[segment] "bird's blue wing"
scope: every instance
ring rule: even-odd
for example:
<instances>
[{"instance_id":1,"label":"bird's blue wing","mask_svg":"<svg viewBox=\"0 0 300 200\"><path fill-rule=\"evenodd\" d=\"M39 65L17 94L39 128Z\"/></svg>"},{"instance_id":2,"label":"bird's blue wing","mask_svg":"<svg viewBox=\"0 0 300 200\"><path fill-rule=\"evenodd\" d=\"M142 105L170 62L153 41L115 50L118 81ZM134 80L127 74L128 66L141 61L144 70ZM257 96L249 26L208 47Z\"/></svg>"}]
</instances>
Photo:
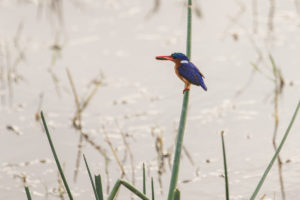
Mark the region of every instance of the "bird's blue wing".
<instances>
[{"instance_id":1,"label":"bird's blue wing","mask_svg":"<svg viewBox=\"0 0 300 200\"><path fill-rule=\"evenodd\" d=\"M206 92L207 88L204 82L203 78L204 76L202 74L194 64L190 62L186 63L183 63L178 67L178 71L180 75L191 83L202 87Z\"/></svg>"}]
</instances>

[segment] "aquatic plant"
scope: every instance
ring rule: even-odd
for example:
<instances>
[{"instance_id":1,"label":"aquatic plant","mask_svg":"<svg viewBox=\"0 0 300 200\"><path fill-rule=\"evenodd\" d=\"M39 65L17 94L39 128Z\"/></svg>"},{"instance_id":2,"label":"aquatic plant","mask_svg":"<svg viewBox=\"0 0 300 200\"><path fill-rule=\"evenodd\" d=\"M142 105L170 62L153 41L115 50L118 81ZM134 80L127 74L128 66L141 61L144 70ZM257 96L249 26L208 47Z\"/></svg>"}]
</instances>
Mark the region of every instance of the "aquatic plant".
<instances>
[{"instance_id":1,"label":"aquatic plant","mask_svg":"<svg viewBox=\"0 0 300 200\"><path fill-rule=\"evenodd\" d=\"M176 188L177 184L181 153L185 126L189 99L189 91L184 92L181 115L178 132L175 153L170 184L168 198L170 200L176 199L180 200L180 191ZM120 186L122 185L128 189L142 199L146 200L151 199L146 196L146 184L145 167L143 164L143 192L141 192L136 188L132 185L125 181L120 179L116 182L108 198L110 200L114 199ZM50 135L48 129L48 128L42 111L41 116L50 146L57 165L59 171L68 194L70 200L74 199L73 198L61 166L58 158ZM191 34L192 22L191 24L192 16L192 0L188 0L188 5L187 31L187 47L186 54L190 59L191 55ZM100 175L96 176L98 180L96 186L94 182L87 162L85 156L83 156L93 189L95 196L96 200L103 199L103 193ZM153 179L151 179L152 193L152 199L154 200L155 193L154 195ZM69 79L71 80L69 72L67 70ZM78 105L78 100L76 101L77 105ZM28 188L25 190L29 192ZM76 100L76 94L75 96L75 102Z\"/></svg>"},{"instance_id":2,"label":"aquatic plant","mask_svg":"<svg viewBox=\"0 0 300 200\"><path fill-rule=\"evenodd\" d=\"M254 200L264 182L264 181L266 178L276 159L277 159L282 148L292 127L295 120L300 107L300 101L299 101L297 106L295 110L291 120L285 133L279 145L265 171L253 193L250 199L250 200Z\"/></svg>"},{"instance_id":3,"label":"aquatic plant","mask_svg":"<svg viewBox=\"0 0 300 200\"><path fill-rule=\"evenodd\" d=\"M187 115L189 99L189 91L186 91L183 96L183 100L176 144L174 159L172 165L172 171L168 195L168 200L180 200L180 196L181 194L177 187L178 176L179 172L181 152L182 150L184 133L187 120ZM146 193L146 183L145 166L143 163L143 187L142 191L141 191L131 184L124 180L118 179L109 194L107 198L109 200L113 200L116 196L120 187L123 186L125 187L141 199L146 200L150 200ZM300 100L293 115L293 116L281 142L271 160L269 164L250 199L250 200L254 200L259 191L271 168L274 162L278 156L290 131L291 127L292 127L299 109L300 107ZM53 155L65 188L67 192L69 199L72 200L73 198L71 191L69 187L59 160L54 147L47 125L43 112L41 112L41 117L43 124L51 149ZM101 176L99 175L92 177L92 173L89 167L86 157L83 155L84 160L88 173L91 184L93 189L94 195L96 200L104 200L103 195L104 196L102 187ZM192 0L188 0L188 12L187 35L187 46L186 53L189 58L191 58L191 47L192 11ZM227 168L227 163L225 149L225 144L223 132L221 134L224 166L225 182L226 199L229 200L229 188ZM155 196L153 178L151 178L151 199L154 200ZM29 188L25 186L25 190L27 195L27 199L31 199Z\"/></svg>"},{"instance_id":4,"label":"aquatic plant","mask_svg":"<svg viewBox=\"0 0 300 200\"><path fill-rule=\"evenodd\" d=\"M57 166L61 177L63 181L64 185L70 200L73 200L73 196L72 195L66 179L64 174L60 163L58 157L56 153L55 148L52 141L51 136L49 132L47 124L45 119L44 116L43 112L41 112L41 117L46 134L49 142L50 147L52 152Z\"/></svg>"},{"instance_id":5,"label":"aquatic plant","mask_svg":"<svg viewBox=\"0 0 300 200\"><path fill-rule=\"evenodd\" d=\"M224 170L225 186L225 194L226 200L229 200L229 184L228 179L227 164L226 154L225 147L224 135L224 131L221 131L222 148L223 156Z\"/></svg>"},{"instance_id":6,"label":"aquatic plant","mask_svg":"<svg viewBox=\"0 0 300 200\"><path fill-rule=\"evenodd\" d=\"M168 195L168 200L173 200L174 198L176 188L178 179L178 177L180 162L181 153L183 141L184 132L186 123L187 114L189 99L189 90L188 90L184 92L183 101L180 120L179 125L178 132L176 140L176 146L174 158L172 168L171 178L170 183ZM189 59L191 58L191 44L192 14L192 0L188 0L188 8L187 29L187 39L186 50L186 54Z\"/></svg>"}]
</instances>

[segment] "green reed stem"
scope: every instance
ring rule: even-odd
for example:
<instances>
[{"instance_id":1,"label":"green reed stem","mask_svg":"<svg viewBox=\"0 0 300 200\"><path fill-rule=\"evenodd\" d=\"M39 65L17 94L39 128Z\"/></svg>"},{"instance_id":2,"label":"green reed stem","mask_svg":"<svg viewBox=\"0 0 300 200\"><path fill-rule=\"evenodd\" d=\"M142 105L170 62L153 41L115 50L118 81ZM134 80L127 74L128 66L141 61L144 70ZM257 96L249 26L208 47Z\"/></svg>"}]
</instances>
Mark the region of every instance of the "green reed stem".
<instances>
[{"instance_id":1,"label":"green reed stem","mask_svg":"<svg viewBox=\"0 0 300 200\"><path fill-rule=\"evenodd\" d=\"M269 172L272 167L273 164L280 152L282 147L283 147L284 142L285 142L288 135L297 115L298 111L300 107L300 101L299 101L295 111L294 112L294 113L287 129L278 147L269 164L266 169L255 190L250 199L250 200L254 200L256 197L267 176Z\"/></svg>"},{"instance_id":2,"label":"green reed stem","mask_svg":"<svg viewBox=\"0 0 300 200\"><path fill-rule=\"evenodd\" d=\"M228 177L227 168L226 153L225 148L224 135L224 131L221 132L222 146L223 155L224 167L225 183L226 199L227 200L229 200L229 188Z\"/></svg>"},{"instance_id":3,"label":"green reed stem","mask_svg":"<svg viewBox=\"0 0 300 200\"><path fill-rule=\"evenodd\" d=\"M177 138L176 145L175 153L174 158L172 170L171 178L168 196L168 200L172 200L174 199L174 195L175 189L177 185L178 175L179 170L180 158L182 147L184 132L186 121L187 111L188 107L189 95L189 91L185 91L184 96L182 108L180 121Z\"/></svg>"},{"instance_id":4,"label":"green reed stem","mask_svg":"<svg viewBox=\"0 0 300 200\"><path fill-rule=\"evenodd\" d=\"M152 196L152 200L155 200L155 195L154 188L153 177L151 177L151 184Z\"/></svg>"},{"instance_id":5,"label":"green reed stem","mask_svg":"<svg viewBox=\"0 0 300 200\"><path fill-rule=\"evenodd\" d=\"M50 146L57 166L62 179L66 190L70 200L73 200L73 198L67 182L65 177L61 166L55 150L50 134L45 120L43 112L41 112L41 116L44 128L45 128L45 130Z\"/></svg>"},{"instance_id":6,"label":"green reed stem","mask_svg":"<svg viewBox=\"0 0 300 200\"><path fill-rule=\"evenodd\" d=\"M174 200L180 200L180 191L176 188L174 195Z\"/></svg>"},{"instance_id":7,"label":"green reed stem","mask_svg":"<svg viewBox=\"0 0 300 200\"><path fill-rule=\"evenodd\" d=\"M106 199L109 200L114 200L115 197L121 185L125 186L128 189L139 197L144 200L151 200L136 188L127 182L123 180L119 179L115 184L108 198Z\"/></svg>"},{"instance_id":8,"label":"green reed stem","mask_svg":"<svg viewBox=\"0 0 300 200\"><path fill-rule=\"evenodd\" d=\"M103 193L102 184L101 177L102 176L98 175L96 176L95 177L95 184L96 190L98 197L99 200L103 200L104 199L103 197Z\"/></svg>"},{"instance_id":9,"label":"green reed stem","mask_svg":"<svg viewBox=\"0 0 300 200\"><path fill-rule=\"evenodd\" d=\"M168 195L168 200L172 200L174 199L174 195L177 184L179 169L181 153L183 141L184 132L185 128L187 112L189 99L189 90L186 90L184 94L182 108L179 126L176 144L176 146L173 164L171 177ZM188 0L188 7L187 28L187 46L186 53L189 58L191 57L191 42L192 14L192 0Z\"/></svg>"},{"instance_id":10,"label":"green reed stem","mask_svg":"<svg viewBox=\"0 0 300 200\"><path fill-rule=\"evenodd\" d=\"M145 169L145 165L143 162L143 193L146 194L146 180Z\"/></svg>"},{"instance_id":11,"label":"green reed stem","mask_svg":"<svg viewBox=\"0 0 300 200\"><path fill-rule=\"evenodd\" d=\"M188 8L187 25L187 37L186 50L186 54L189 59L191 59L191 41L192 33L191 35L192 31L192 0L188 0Z\"/></svg>"},{"instance_id":12,"label":"green reed stem","mask_svg":"<svg viewBox=\"0 0 300 200\"><path fill-rule=\"evenodd\" d=\"M25 190L27 197L28 200L32 200L30 192L28 187L26 186L25 185Z\"/></svg>"},{"instance_id":13,"label":"green reed stem","mask_svg":"<svg viewBox=\"0 0 300 200\"><path fill-rule=\"evenodd\" d=\"M83 154L84 161L87 169L88 173L92 186L96 200L99 200L98 194L97 194L94 182L89 168L85 155Z\"/></svg>"}]
</instances>

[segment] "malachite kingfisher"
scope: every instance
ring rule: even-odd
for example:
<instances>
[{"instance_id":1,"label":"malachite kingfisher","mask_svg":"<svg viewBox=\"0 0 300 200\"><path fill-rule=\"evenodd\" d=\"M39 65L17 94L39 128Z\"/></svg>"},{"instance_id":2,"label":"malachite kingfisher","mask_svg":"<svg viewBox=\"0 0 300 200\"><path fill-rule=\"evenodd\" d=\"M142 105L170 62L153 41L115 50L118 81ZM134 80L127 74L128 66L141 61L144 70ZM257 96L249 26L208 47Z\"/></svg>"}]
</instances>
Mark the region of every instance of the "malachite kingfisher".
<instances>
[{"instance_id":1,"label":"malachite kingfisher","mask_svg":"<svg viewBox=\"0 0 300 200\"><path fill-rule=\"evenodd\" d=\"M203 78L205 78L204 76L195 65L191 62L190 62L188 57L182 53L174 53L169 56L157 56L156 59L159 60L169 60L174 62L175 64L174 68L175 70L176 75L185 83L185 87L183 91L183 93L187 90L189 90L191 84L198 85L196 86L201 86L207 92L207 88L204 82Z\"/></svg>"}]
</instances>

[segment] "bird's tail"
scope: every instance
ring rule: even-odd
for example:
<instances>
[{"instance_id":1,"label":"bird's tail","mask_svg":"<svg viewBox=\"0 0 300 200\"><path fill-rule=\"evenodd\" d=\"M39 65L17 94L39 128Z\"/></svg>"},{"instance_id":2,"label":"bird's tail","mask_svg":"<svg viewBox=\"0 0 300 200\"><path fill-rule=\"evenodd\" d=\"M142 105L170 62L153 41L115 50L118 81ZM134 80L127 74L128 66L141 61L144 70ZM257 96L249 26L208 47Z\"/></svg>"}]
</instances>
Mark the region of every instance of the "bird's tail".
<instances>
[{"instance_id":1,"label":"bird's tail","mask_svg":"<svg viewBox=\"0 0 300 200\"><path fill-rule=\"evenodd\" d=\"M203 79L201 79L200 84L201 87L206 91L207 91L207 87L204 82Z\"/></svg>"}]
</instances>

